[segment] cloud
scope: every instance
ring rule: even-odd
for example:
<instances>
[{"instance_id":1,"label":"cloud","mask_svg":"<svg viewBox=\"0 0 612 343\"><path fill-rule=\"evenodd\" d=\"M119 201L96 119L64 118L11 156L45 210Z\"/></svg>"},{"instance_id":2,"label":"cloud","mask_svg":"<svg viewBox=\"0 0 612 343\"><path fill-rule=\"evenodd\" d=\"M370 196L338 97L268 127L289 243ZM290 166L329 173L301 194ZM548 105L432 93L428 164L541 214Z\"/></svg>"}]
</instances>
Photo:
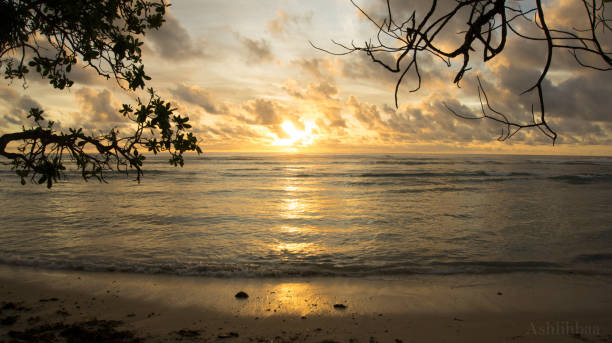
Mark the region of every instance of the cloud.
<instances>
[{"instance_id":1,"label":"cloud","mask_svg":"<svg viewBox=\"0 0 612 343\"><path fill-rule=\"evenodd\" d=\"M152 42L153 48L161 57L174 60L172 62L178 62L204 56L203 47L201 43L193 40L186 29L182 26L180 22L171 12L167 11L165 17L165 23L158 30L154 30L147 32L147 42Z\"/></svg>"},{"instance_id":2,"label":"cloud","mask_svg":"<svg viewBox=\"0 0 612 343\"><path fill-rule=\"evenodd\" d=\"M253 124L268 126L279 125L283 123L283 119L280 113L282 113L282 108L276 103L270 100L264 99L257 99L248 101L242 108L253 117L250 119L245 119L246 123Z\"/></svg>"},{"instance_id":3,"label":"cloud","mask_svg":"<svg viewBox=\"0 0 612 343\"><path fill-rule=\"evenodd\" d=\"M339 91L333 79L325 79L319 82L311 82L304 88L300 87L300 83L295 80L290 80L285 83L282 88L297 101L301 101L305 103L310 107L314 107L319 113L323 114L324 119L320 118L316 125L322 128L329 128L333 129L340 128L347 128L347 121L341 116L342 105L338 97Z\"/></svg>"},{"instance_id":4,"label":"cloud","mask_svg":"<svg viewBox=\"0 0 612 343\"><path fill-rule=\"evenodd\" d=\"M247 37L239 37L242 44L247 51L247 62L251 64L255 64L265 62L270 62L274 61L274 56L271 49L270 44L267 40L262 38L258 40L251 39Z\"/></svg>"},{"instance_id":5,"label":"cloud","mask_svg":"<svg viewBox=\"0 0 612 343\"><path fill-rule=\"evenodd\" d=\"M606 73L598 72L591 72L591 73L568 78L557 85L547 84L545 96L547 100L548 110L551 115L574 120L595 121L612 122L612 115L610 115L610 109L612 109L612 84L609 77Z\"/></svg>"},{"instance_id":6,"label":"cloud","mask_svg":"<svg viewBox=\"0 0 612 343\"><path fill-rule=\"evenodd\" d=\"M188 102L195 105L199 106L211 114L224 114L228 112L228 107L223 103L219 101L209 92L195 85L191 86L182 83L177 85L175 89L170 89L171 92L181 100Z\"/></svg>"},{"instance_id":7,"label":"cloud","mask_svg":"<svg viewBox=\"0 0 612 343\"><path fill-rule=\"evenodd\" d=\"M129 121L120 114L118 110L120 106L108 89L104 89L99 91L91 88L82 88L75 93L77 102L80 108L80 113L74 114L74 118L78 125L88 129L107 129L111 127L116 127L128 125Z\"/></svg>"},{"instance_id":8,"label":"cloud","mask_svg":"<svg viewBox=\"0 0 612 343\"><path fill-rule=\"evenodd\" d=\"M354 117L366 127L370 130L377 131L383 131L387 129L387 125L383 121L381 116L380 111L377 105L364 103L360 102L356 97L352 96L347 100L347 106L352 110Z\"/></svg>"},{"instance_id":9,"label":"cloud","mask_svg":"<svg viewBox=\"0 0 612 343\"><path fill-rule=\"evenodd\" d=\"M242 107L246 115L238 115L234 117L239 121L254 126L261 126L273 133L279 138L287 138L288 135L281 125L289 120L297 129L302 130L306 128L299 115L295 114L288 108L276 100L270 99L258 98L247 101Z\"/></svg>"},{"instance_id":10,"label":"cloud","mask_svg":"<svg viewBox=\"0 0 612 343\"><path fill-rule=\"evenodd\" d=\"M45 110L42 105L28 95L20 95L14 90L8 87L0 87L0 100L3 104L2 108L4 113L0 119L0 128L11 129L16 129L16 127L25 126L27 127L32 125L32 120L26 118L31 108L37 108Z\"/></svg>"},{"instance_id":11,"label":"cloud","mask_svg":"<svg viewBox=\"0 0 612 343\"><path fill-rule=\"evenodd\" d=\"M312 12L302 16L298 15L292 15L285 12L279 9L275 18L271 20L269 20L266 24L268 31L273 35L279 37L285 37L289 31L294 27L298 26L302 23L309 23L312 18Z\"/></svg>"},{"instance_id":12,"label":"cloud","mask_svg":"<svg viewBox=\"0 0 612 343\"><path fill-rule=\"evenodd\" d=\"M301 69L305 73L313 76L317 79L332 79L334 72L334 67L332 63L329 58L302 58L298 59L291 60L291 65L295 65Z\"/></svg>"},{"instance_id":13,"label":"cloud","mask_svg":"<svg viewBox=\"0 0 612 343\"><path fill-rule=\"evenodd\" d=\"M387 144L395 144L421 142L459 143L486 142L493 140L499 132L493 122L485 120L467 121L454 116L437 97L432 96L425 98L419 104L405 105L398 110L385 106L381 107L361 101L352 95L347 102L347 106L352 112L355 119L372 134L378 136L381 141ZM453 98L448 94L444 94L443 98L448 105L462 113L470 113L470 109L461 104L459 100Z\"/></svg>"}]
</instances>

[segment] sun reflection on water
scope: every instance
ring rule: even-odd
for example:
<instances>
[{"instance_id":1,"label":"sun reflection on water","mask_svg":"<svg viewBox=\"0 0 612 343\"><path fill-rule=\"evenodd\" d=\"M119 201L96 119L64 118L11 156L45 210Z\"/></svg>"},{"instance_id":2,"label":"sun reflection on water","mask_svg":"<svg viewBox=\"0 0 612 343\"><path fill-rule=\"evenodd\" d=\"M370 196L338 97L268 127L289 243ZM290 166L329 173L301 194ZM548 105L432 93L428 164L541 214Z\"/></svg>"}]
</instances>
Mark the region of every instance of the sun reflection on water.
<instances>
[{"instance_id":1,"label":"sun reflection on water","mask_svg":"<svg viewBox=\"0 0 612 343\"><path fill-rule=\"evenodd\" d=\"M314 251L314 244L312 243L280 243L275 246L275 250L279 251L280 252L285 252L293 254L304 254L309 252Z\"/></svg>"},{"instance_id":2,"label":"sun reflection on water","mask_svg":"<svg viewBox=\"0 0 612 343\"><path fill-rule=\"evenodd\" d=\"M304 316L315 313L319 313L325 308L324 304L328 304L332 301L324 296L309 284L305 283L281 283L271 289L268 300L274 304L278 304L277 311L284 313Z\"/></svg>"}]
</instances>

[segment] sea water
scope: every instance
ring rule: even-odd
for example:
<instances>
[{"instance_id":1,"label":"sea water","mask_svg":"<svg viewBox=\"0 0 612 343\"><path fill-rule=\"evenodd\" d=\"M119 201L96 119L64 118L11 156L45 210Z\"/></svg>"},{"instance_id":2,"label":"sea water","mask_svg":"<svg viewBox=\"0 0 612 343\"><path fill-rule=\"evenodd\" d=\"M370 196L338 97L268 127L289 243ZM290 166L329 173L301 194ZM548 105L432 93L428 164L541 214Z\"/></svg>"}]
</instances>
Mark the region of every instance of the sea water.
<instances>
[{"instance_id":1,"label":"sea water","mask_svg":"<svg viewBox=\"0 0 612 343\"><path fill-rule=\"evenodd\" d=\"M71 172L50 190L37 185L20 186L18 177L6 167L0 173L0 264L34 266L39 268L233 277L292 276L409 276L415 274L457 274L522 272L612 274L612 158L479 155L402 155L222 154L207 154L189 157L184 168L170 167L165 157L150 157L145 163L145 175L140 183L134 181L135 175L108 174L108 183L86 182Z\"/></svg>"}]
</instances>

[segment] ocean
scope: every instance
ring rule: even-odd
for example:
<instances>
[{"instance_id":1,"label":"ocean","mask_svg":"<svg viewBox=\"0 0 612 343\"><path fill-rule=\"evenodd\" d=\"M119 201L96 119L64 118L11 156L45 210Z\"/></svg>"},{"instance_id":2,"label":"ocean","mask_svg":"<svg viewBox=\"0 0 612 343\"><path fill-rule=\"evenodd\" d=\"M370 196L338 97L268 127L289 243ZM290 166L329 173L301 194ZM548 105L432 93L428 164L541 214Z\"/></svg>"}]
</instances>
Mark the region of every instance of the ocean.
<instances>
[{"instance_id":1,"label":"ocean","mask_svg":"<svg viewBox=\"0 0 612 343\"><path fill-rule=\"evenodd\" d=\"M49 190L39 185L20 186L18 177L6 167L0 173L0 264L72 270L229 277L343 276L362 277L409 277L414 274L555 273L612 274L612 157L561 157L485 155L411 155L355 154L333 155L294 154L208 154L187 158L185 168L170 167L165 156L150 157L145 163L145 176L138 184L133 175L108 174L108 184L83 181L75 172Z\"/></svg>"}]
</instances>

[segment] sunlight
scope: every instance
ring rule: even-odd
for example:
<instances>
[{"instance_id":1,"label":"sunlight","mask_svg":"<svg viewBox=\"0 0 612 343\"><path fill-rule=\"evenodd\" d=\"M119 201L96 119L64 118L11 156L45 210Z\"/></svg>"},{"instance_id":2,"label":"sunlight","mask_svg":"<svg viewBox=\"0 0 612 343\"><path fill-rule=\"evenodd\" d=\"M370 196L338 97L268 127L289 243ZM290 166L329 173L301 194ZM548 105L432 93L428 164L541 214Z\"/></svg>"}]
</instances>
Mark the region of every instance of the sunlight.
<instances>
[{"instance_id":1,"label":"sunlight","mask_svg":"<svg viewBox=\"0 0 612 343\"><path fill-rule=\"evenodd\" d=\"M291 121L286 121L281 124L281 127L285 133L290 137L286 138L276 138L274 143L275 145L291 147L301 147L309 145L314 141L313 129L317 126L311 122L305 122L304 125L305 126L304 130L298 130L295 126Z\"/></svg>"}]
</instances>

